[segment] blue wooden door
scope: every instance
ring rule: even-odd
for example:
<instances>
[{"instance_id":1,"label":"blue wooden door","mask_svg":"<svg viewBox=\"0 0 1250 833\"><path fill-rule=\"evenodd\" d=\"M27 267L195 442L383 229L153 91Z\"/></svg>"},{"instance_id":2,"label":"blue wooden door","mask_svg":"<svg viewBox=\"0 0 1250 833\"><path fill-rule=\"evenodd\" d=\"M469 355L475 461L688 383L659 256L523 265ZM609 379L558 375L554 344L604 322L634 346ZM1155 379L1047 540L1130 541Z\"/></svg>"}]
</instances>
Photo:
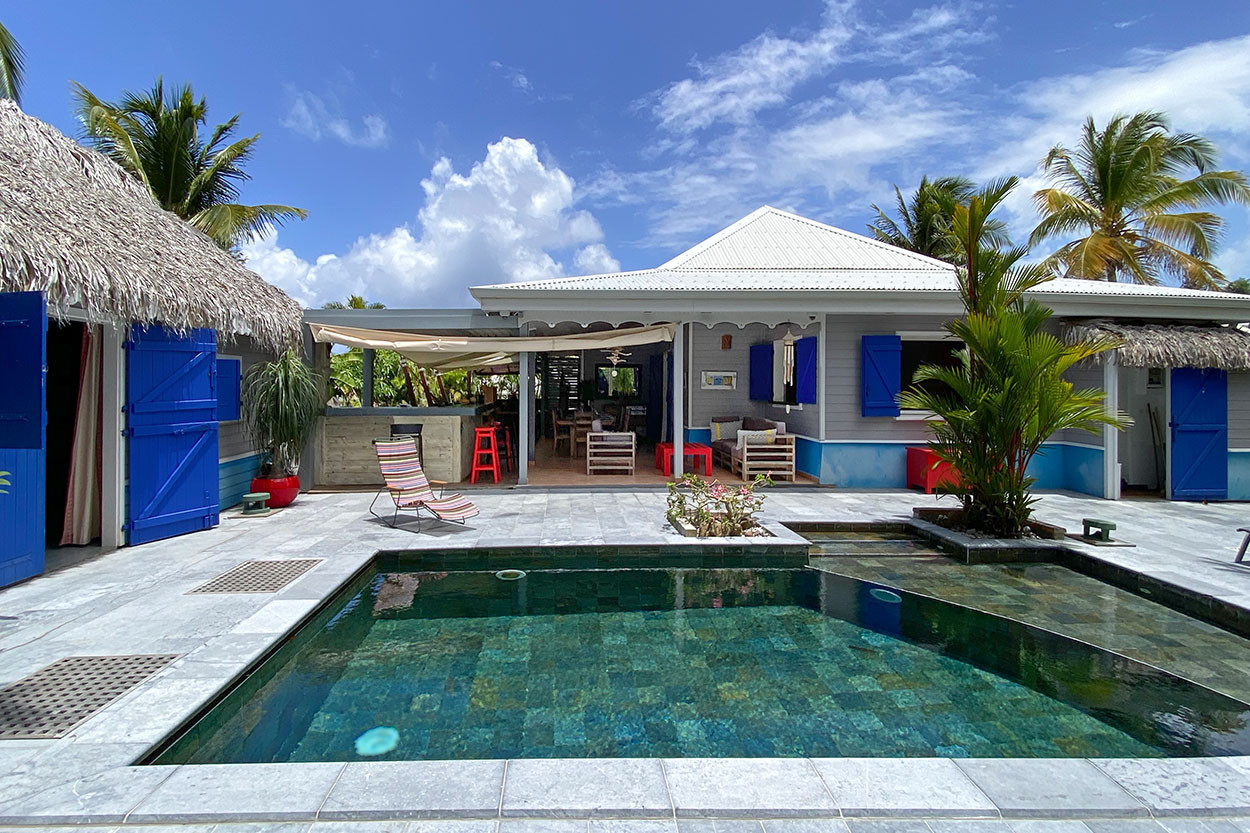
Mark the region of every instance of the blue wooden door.
<instances>
[{"instance_id":1,"label":"blue wooden door","mask_svg":"<svg viewBox=\"0 0 1250 833\"><path fill-rule=\"evenodd\" d=\"M41 292L0 293L0 379L4 379L4 394L0 402L0 586L6 586L42 573L44 566L45 525L45 396L47 315L45 298Z\"/></svg>"},{"instance_id":2,"label":"blue wooden door","mask_svg":"<svg viewBox=\"0 0 1250 833\"><path fill-rule=\"evenodd\" d=\"M1228 424L1227 379L1225 371L1212 369L1176 368L1171 371L1171 497L1181 500L1221 500L1227 497Z\"/></svg>"},{"instance_id":3,"label":"blue wooden door","mask_svg":"<svg viewBox=\"0 0 1250 833\"><path fill-rule=\"evenodd\" d=\"M135 325L127 345L127 407L128 467L127 536L129 544L138 544L215 526L219 519L217 394L216 389L216 332L200 328L181 335L160 326L144 328Z\"/></svg>"}]
</instances>

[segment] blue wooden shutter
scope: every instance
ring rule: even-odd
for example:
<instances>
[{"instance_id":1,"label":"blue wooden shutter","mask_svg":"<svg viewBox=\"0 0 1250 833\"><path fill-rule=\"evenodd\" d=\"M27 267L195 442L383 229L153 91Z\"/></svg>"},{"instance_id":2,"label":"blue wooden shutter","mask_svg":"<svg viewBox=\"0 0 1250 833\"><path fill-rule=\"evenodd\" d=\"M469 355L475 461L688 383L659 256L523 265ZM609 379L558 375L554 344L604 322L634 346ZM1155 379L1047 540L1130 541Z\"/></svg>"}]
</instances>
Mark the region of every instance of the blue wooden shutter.
<instances>
[{"instance_id":1,"label":"blue wooden shutter","mask_svg":"<svg viewBox=\"0 0 1250 833\"><path fill-rule=\"evenodd\" d=\"M764 401L771 402L773 398L773 343L765 343L751 346L749 350L749 399L755 401Z\"/></svg>"},{"instance_id":2,"label":"blue wooden shutter","mask_svg":"<svg viewBox=\"0 0 1250 833\"><path fill-rule=\"evenodd\" d=\"M218 444L216 377L216 334L213 330L198 329L182 335L160 326L132 328L127 357L127 422L129 479L127 509L128 543L137 544L216 526L219 517Z\"/></svg>"},{"instance_id":3,"label":"blue wooden shutter","mask_svg":"<svg viewBox=\"0 0 1250 833\"><path fill-rule=\"evenodd\" d=\"M1227 378L1225 371L1212 369L1176 368L1171 371L1172 498L1182 500L1222 500L1227 498L1228 425Z\"/></svg>"},{"instance_id":4,"label":"blue wooden shutter","mask_svg":"<svg viewBox=\"0 0 1250 833\"><path fill-rule=\"evenodd\" d=\"M239 420L241 413L241 360L232 358L218 358L217 363L217 418L219 422L225 422Z\"/></svg>"},{"instance_id":5,"label":"blue wooden shutter","mask_svg":"<svg viewBox=\"0 0 1250 833\"><path fill-rule=\"evenodd\" d=\"M896 335L863 335L861 339L861 414L866 417L881 416L898 416L900 412L897 397L901 389L901 338Z\"/></svg>"},{"instance_id":6,"label":"blue wooden shutter","mask_svg":"<svg viewBox=\"0 0 1250 833\"><path fill-rule=\"evenodd\" d=\"M41 292L0 293L0 379L4 379L4 395L0 405L0 586L6 586L42 573L44 566L45 526L45 430L46 302Z\"/></svg>"},{"instance_id":7,"label":"blue wooden shutter","mask_svg":"<svg viewBox=\"0 0 1250 833\"><path fill-rule=\"evenodd\" d=\"M795 342L795 362L796 402L803 404L813 404L817 402L818 350L818 338L813 336L799 339Z\"/></svg>"}]
</instances>

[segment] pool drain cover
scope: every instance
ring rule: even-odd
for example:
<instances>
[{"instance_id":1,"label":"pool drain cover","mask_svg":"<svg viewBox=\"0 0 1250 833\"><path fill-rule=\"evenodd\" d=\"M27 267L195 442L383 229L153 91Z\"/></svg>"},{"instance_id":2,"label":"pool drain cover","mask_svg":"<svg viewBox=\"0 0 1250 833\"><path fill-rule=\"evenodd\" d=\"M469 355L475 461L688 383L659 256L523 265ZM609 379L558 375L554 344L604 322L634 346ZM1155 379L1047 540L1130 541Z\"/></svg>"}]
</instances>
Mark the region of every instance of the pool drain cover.
<instances>
[{"instance_id":1,"label":"pool drain cover","mask_svg":"<svg viewBox=\"0 0 1250 833\"><path fill-rule=\"evenodd\" d=\"M61 737L176 659L178 654L162 655L94 656L66 657L0 690L0 739L52 739Z\"/></svg>"},{"instance_id":2,"label":"pool drain cover","mask_svg":"<svg viewBox=\"0 0 1250 833\"><path fill-rule=\"evenodd\" d=\"M320 563L324 559L294 559L290 560L252 560L241 563L230 570L191 590L187 594L271 593L280 590Z\"/></svg>"}]
</instances>

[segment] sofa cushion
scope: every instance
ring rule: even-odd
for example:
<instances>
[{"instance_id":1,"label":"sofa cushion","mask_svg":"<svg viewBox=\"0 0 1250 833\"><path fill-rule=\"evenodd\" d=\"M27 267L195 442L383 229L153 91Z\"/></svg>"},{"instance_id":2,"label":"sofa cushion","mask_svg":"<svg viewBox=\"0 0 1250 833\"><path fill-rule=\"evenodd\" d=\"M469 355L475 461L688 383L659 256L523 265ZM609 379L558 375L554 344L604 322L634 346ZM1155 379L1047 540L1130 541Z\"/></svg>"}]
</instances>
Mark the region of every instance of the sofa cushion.
<instances>
[{"instance_id":1,"label":"sofa cushion","mask_svg":"<svg viewBox=\"0 0 1250 833\"><path fill-rule=\"evenodd\" d=\"M773 430L780 434L785 432L785 423L758 417L744 417L742 428L746 430Z\"/></svg>"},{"instance_id":2,"label":"sofa cushion","mask_svg":"<svg viewBox=\"0 0 1250 833\"><path fill-rule=\"evenodd\" d=\"M774 444L777 432L773 429L761 430L744 430L738 431L737 438L737 447L740 448L746 444Z\"/></svg>"},{"instance_id":3,"label":"sofa cushion","mask_svg":"<svg viewBox=\"0 0 1250 833\"><path fill-rule=\"evenodd\" d=\"M736 434L734 439L729 438L718 440L714 440L711 444L714 451L726 454L731 454L736 447Z\"/></svg>"},{"instance_id":4,"label":"sofa cushion","mask_svg":"<svg viewBox=\"0 0 1250 833\"><path fill-rule=\"evenodd\" d=\"M711 433L711 439L714 441L727 439L732 440L736 437L738 431L742 429L742 421L737 419L732 420L714 420L710 423Z\"/></svg>"}]
</instances>

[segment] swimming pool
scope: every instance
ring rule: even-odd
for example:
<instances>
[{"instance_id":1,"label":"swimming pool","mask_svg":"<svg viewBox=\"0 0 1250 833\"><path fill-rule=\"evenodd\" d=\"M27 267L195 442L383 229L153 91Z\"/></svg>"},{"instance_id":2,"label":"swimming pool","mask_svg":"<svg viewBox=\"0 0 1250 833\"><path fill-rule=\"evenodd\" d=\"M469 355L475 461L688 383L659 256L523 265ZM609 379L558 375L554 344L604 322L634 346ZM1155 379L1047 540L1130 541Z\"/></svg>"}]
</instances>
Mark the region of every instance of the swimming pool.
<instances>
[{"instance_id":1,"label":"swimming pool","mask_svg":"<svg viewBox=\"0 0 1250 833\"><path fill-rule=\"evenodd\" d=\"M803 756L1143 757L1250 753L1249 705L1141 663L1038 628L932 598L811 568L534 570L513 581L488 571L416 569L402 559L381 558L198 720L152 756L152 763L195 763L561 757L776 757Z\"/></svg>"}]
</instances>

